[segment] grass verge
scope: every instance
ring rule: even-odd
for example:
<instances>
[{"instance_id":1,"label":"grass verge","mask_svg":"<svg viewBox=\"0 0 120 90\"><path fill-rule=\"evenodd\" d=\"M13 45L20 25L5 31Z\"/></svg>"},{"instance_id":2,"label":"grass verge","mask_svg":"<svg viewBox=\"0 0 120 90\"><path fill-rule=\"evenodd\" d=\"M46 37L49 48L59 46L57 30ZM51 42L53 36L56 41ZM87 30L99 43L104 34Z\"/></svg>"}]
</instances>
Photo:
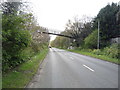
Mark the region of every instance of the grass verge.
<instances>
[{"instance_id":1,"label":"grass verge","mask_svg":"<svg viewBox=\"0 0 120 90\"><path fill-rule=\"evenodd\" d=\"M112 58L108 56L104 55L97 55L91 52L87 52L78 50L67 50L69 51L77 53L84 55L90 56L96 58L107 61L117 64L120 64L119 60L115 58Z\"/></svg>"},{"instance_id":2,"label":"grass verge","mask_svg":"<svg viewBox=\"0 0 120 90\"><path fill-rule=\"evenodd\" d=\"M31 58L32 59L24 63L14 70L13 70L10 72L5 74L2 78L2 88L24 88L29 82L36 73L38 69L40 63L45 57L47 55L48 49L44 49L41 53L39 53Z\"/></svg>"}]
</instances>

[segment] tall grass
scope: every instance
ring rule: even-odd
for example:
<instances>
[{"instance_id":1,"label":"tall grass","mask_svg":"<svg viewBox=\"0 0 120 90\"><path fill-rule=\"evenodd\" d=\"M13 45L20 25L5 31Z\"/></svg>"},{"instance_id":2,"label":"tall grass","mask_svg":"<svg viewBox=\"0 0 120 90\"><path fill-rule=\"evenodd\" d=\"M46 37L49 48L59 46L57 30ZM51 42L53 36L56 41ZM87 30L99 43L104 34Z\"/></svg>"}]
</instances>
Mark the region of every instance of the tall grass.
<instances>
[{"instance_id":1,"label":"tall grass","mask_svg":"<svg viewBox=\"0 0 120 90\"><path fill-rule=\"evenodd\" d=\"M84 49L80 47L81 48L77 48L74 50L68 50L70 51L78 53L85 55L91 56L97 58L111 62L118 64L120 64L120 63L119 59L120 61L119 54L119 50L118 45L120 44L114 44L108 47L103 48L105 49Z\"/></svg>"},{"instance_id":2,"label":"tall grass","mask_svg":"<svg viewBox=\"0 0 120 90\"><path fill-rule=\"evenodd\" d=\"M27 85L29 81L30 81L37 71L41 61L44 59L47 54L48 50L49 49L45 49L35 55L33 56L32 57L32 58L18 67L11 71L5 74L4 75L2 79L2 87L5 88L24 88L25 86L26 85Z\"/></svg>"}]
</instances>

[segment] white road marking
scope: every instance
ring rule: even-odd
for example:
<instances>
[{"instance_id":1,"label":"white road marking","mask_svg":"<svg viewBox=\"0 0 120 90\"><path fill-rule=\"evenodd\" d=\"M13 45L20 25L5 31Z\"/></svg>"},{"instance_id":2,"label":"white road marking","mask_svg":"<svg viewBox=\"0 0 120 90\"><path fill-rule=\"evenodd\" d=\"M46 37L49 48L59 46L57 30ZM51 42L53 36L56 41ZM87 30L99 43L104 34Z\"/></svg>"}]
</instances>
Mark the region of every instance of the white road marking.
<instances>
[{"instance_id":1,"label":"white road marking","mask_svg":"<svg viewBox=\"0 0 120 90\"><path fill-rule=\"evenodd\" d=\"M94 70L87 66L83 64L83 66L90 70L90 71L94 72Z\"/></svg>"},{"instance_id":2,"label":"white road marking","mask_svg":"<svg viewBox=\"0 0 120 90\"><path fill-rule=\"evenodd\" d=\"M69 58L73 59L75 58L71 57Z\"/></svg>"}]
</instances>

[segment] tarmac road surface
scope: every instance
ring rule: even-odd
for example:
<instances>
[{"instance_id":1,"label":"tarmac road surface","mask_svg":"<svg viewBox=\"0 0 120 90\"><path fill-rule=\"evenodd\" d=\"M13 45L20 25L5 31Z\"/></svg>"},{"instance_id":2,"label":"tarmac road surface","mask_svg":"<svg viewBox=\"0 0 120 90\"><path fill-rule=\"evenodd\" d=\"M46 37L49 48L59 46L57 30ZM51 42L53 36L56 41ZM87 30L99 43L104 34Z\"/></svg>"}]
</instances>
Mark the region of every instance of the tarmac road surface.
<instances>
[{"instance_id":1,"label":"tarmac road surface","mask_svg":"<svg viewBox=\"0 0 120 90\"><path fill-rule=\"evenodd\" d=\"M32 81L28 84L26 88L118 88L118 65L105 61L87 56L67 51L60 49L54 48L50 48L49 52L47 56L43 62L40 66L38 72L34 77Z\"/></svg>"}]
</instances>

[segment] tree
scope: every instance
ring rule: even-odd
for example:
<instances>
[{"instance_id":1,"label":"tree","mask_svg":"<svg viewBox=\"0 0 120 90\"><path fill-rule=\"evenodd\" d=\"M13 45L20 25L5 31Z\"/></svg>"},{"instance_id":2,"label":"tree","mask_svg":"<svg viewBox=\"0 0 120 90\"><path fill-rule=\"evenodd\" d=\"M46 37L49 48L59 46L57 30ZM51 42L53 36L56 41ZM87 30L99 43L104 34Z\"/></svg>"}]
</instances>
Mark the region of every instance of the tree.
<instances>
[{"instance_id":1,"label":"tree","mask_svg":"<svg viewBox=\"0 0 120 90\"><path fill-rule=\"evenodd\" d=\"M85 45L85 48L91 48L92 49L97 48L97 39L98 35L97 37L98 30L94 30L89 36L88 34L88 38L87 36L84 41Z\"/></svg>"},{"instance_id":2,"label":"tree","mask_svg":"<svg viewBox=\"0 0 120 90\"><path fill-rule=\"evenodd\" d=\"M35 26L31 29L33 30L31 34L32 36L32 41L31 46L35 52L39 52L44 46L45 44L45 46L48 45L50 38L48 34L39 33L38 30L41 31L46 31L47 33L47 29L40 26Z\"/></svg>"},{"instance_id":3,"label":"tree","mask_svg":"<svg viewBox=\"0 0 120 90\"><path fill-rule=\"evenodd\" d=\"M3 15L2 23L3 21L2 28L3 26L2 31L2 42L3 58L3 62L2 60L3 65L3 69L6 69L6 65L7 67L8 68L12 68L24 61L22 57L20 55L22 50L29 46L31 41L31 36L29 32L28 31L24 29L24 24L20 22L24 21L23 20L21 17L10 15L9 16Z\"/></svg>"},{"instance_id":4,"label":"tree","mask_svg":"<svg viewBox=\"0 0 120 90\"><path fill-rule=\"evenodd\" d=\"M110 6L109 4L100 10L96 18L95 17L94 28L95 30L97 27L97 23L99 19L100 24L100 28L101 34L100 32L101 39L104 45L106 42L107 41L108 41L112 38L119 37L120 35L120 31L119 33L120 27L118 20L120 19L117 19L119 14L120 6L116 5L118 4L112 3Z\"/></svg>"},{"instance_id":5,"label":"tree","mask_svg":"<svg viewBox=\"0 0 120 90\"><path fill-rule=\"evenodd\" d=\"M67 25L66 26L66 31L70 33L69 34L73 37L74 37L77 48L78 47L83 44L83 41L85 37L86 37L91 33L92 29L92 25L91 18L85 17L87 18L80 19L82 20L75 19L75 21L73 22L70 20L69 20Z\"/></svg>"},{"instance_id":6,"label":"tree","mask_svg":"<svg viewBox=\"0 0 120 90\"><path fill-rule=\"evenodd\" d=\"M10 14L14 14L14 15L19 13L17 12L21 10L20 9L23 3L19 1L20 2L5 2L0 5L0 6L2 9L3 14L7 15Z\"/></svg>"},{"instance_id":7,"label":"tree","mask_svg":"<svg viewBox=\"0 0 120 90\"><path fill-rule=\"evenodd\" d=\"M2 66L3 64L2 70L5 71L9 69L13 68L28 60L30 55L24 54L24 50L28 49L27 48L31 49L30 52L35 53L38 51L40 51L41 48L43 48L43 45L48 44L49 39L49 35L41 35L38 37L37 38L38 33L37 30L39 29L46 30L44 29L43 29L39 26L38 25L35 19L31 13L27 13L23 11L23 13L19 13L20 10L21 12L21 9L20 4L23 2L17 2L18 3L16 6L16 2L3 2L2 5L1 3L3 13L2 18L2 52L3 50L2 57ZM33 40L35 36L35 38L37 39ZM36 45L37 47L35 51L35 49ZM35 34L33 33L36 32Z\"/></svg>"}]
</instances>

